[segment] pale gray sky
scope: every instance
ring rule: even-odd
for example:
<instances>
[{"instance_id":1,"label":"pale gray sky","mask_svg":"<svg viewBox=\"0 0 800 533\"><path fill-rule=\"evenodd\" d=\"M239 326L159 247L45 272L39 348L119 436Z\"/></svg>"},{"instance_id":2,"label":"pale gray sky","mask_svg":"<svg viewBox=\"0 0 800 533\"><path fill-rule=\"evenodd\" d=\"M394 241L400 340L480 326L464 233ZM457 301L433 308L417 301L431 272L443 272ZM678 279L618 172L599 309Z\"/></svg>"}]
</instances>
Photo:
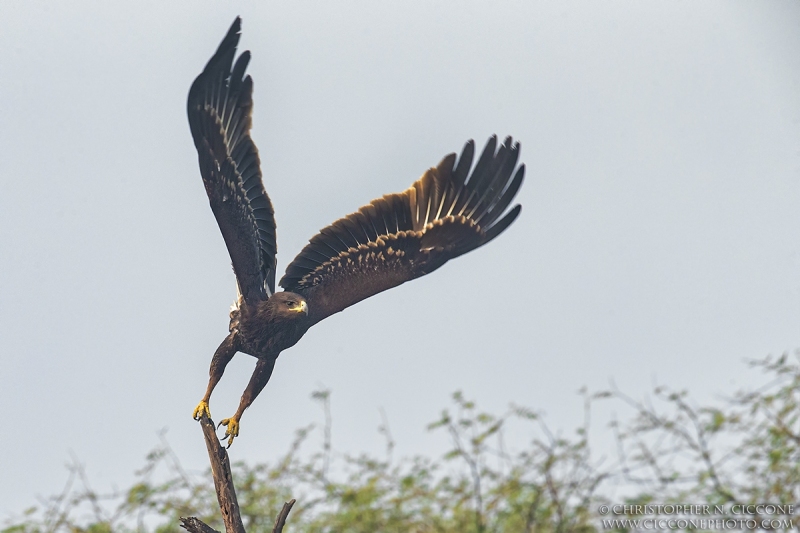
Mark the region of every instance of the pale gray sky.
<instances>
[{"instance_id":1,"label":"pale gray sky","mask_svg":"<svg viewBox=\"0 0 800 533\"><path fill-rule=\"evenodd\" d=\"M295 428L322 418L308 395L321 384L333 390L334 446L342 451L381 450L379 408L385 408L400 454L443 451L447 437L423 431L458 388L489 410L501 411L511 401L546 412L551 425L568 430L580 422L579 387L604 388L611 377L626 391L640 396L657 380L711 399L754 381L742 360L800 347L800 2L335 2L68 2L4 0L0 5L0 350L1 439L8 451L0 455L0 518L62 488L70 451L86 463L96 489L128 484L162 428L188 469L204 469L208 460L192 410L204 391L211 354L225 334L235 284L226 251L205 197L185 113L185 94L237 14L243 17L242 49L251 49L255 85L254 138L261 152L265 182L277 213L280 271L318 229L381 194L403 190L427 168L474 137L480 146L492 132L520 139L529 176L518 198L525 208L517 222L493 244L450 263L434 274L361 303L313 328L298 345L281 356L272 380L242 421L242 433L232 449L234 460L266 461L285 451ZM215 419L232 415L255 360L241 354L230 365L210 404Z\"/></svg>"}]
</instances>

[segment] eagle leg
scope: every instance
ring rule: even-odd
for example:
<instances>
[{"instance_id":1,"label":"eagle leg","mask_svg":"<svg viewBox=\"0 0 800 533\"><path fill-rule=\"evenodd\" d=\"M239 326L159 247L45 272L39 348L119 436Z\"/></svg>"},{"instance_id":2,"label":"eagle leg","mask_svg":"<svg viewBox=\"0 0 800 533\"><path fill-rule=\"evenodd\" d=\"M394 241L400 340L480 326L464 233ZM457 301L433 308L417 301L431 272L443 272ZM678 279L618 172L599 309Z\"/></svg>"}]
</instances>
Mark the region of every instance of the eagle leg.
<instances>
[{"instance_id":1,"label":"eagle leg","mask_svg":"<svg viewBox=\"0 0 800 533\"><path fill-rule=\"evenodd\" d=\"M258 359L255 369L247 386L241 398L239 406L234 416L228 419L223 419L218 426L226 425L226 431L221 440L228 438L227 447L230 447L234 439L239 433L239 422L244 412L252 403L268 382L274 369L275 359Z\"/></svg>"},{"instance_id":2,"label":"eagle leg","mask_svg":"<svg viewBox=\"0 0 800 533\"><path fill-rule=\"evenodd\" d=\"M209 372L209 381L205 395L201 401L194 410L193 418L198 421L204 415L210 419L211 417L208 403L213 390L221 378L228 363L236 353L238 348L236 344L235 333L232 332L225 338L217 349L212 359Z\"/></svg>"}]
</instances>

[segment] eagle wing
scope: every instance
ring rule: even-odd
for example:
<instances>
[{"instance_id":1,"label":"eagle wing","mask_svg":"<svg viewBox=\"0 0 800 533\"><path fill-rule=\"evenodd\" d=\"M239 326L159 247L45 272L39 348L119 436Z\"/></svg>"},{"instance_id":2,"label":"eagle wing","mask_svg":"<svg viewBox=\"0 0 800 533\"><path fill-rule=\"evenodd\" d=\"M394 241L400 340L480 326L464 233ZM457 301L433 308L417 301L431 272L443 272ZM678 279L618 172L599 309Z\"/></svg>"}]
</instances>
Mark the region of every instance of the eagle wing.
<instances>
[{"instance_id":1,"label":"eagle wing","mask_svg":"<svg viewBox=\"0 0 800 533\"><path fill-rule=\"evenodd\" d=\"M240 35L241 21L237 18L206 67L193 83L189 92L187 107L190 128L198 153L199 165L212 210L219 226L231 258L239 289L247 302L267 299L275 289L276 226L272 204L263 186L258 152L250 136L253 86L252 78L244 74L251 55L246 50L233 62Z\"/></svg>"},{"instance_id":2,"label":"eagle wing","mask_svg":"<svg viewBox=\"0 0 800 533\"><path fill-rule=\"evenodd\" d=\"M508 137L498 150L496 137L492 135L470 174L475 149L473 140L468 141L456 163L456 154L449 154L434 168L430 169L406 191L383 196L321 230L289 265L280 283L283 289L303 295L308 303L310 319L315 323L368 297L433 271L449 260L482 246L502 233L519 215L522 206L517 205L504 214L520 187L524 176L524 165L517 166L520 146Z\"/></svg>"}]
</instances>

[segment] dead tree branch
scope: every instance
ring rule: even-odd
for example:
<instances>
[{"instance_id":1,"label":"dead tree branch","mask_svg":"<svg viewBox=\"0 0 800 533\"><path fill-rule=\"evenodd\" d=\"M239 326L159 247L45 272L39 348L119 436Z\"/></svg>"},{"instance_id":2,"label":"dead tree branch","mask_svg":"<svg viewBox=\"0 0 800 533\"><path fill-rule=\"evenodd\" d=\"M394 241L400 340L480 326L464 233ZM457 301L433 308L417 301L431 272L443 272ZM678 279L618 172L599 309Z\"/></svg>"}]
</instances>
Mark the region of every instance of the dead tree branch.
<instances>
[{"instance_id":1,"label":"dead tree branch","mask_svg":"<svg viewBox=\"0 0 800 533\"><path fill-rule=\"evenodd\" d=\"M186 518L182 517L180 519L182 527L191 533L220 533L214 529L195 517L190 517Z\"/></svg>"},{"instance_id":2,"label":"dead tree branch","mask_svg":"<svg viewBox=\"0 0 800 533\"><path fill-rule=\"evenodd\" d=\"M243 525L233 482L229 456L217 437L215 425L211 419L203 415L200 421L208 451L212 474L218 501L222 515L226 533L246 533ZM182 527L191 533L220 533L195 517L180 518ZM285 503L275 522L273 533L281 533L289 513L295 501L293 498L290 502Z\"/></svg>"},{"instance_id":3,"label":"dead tree branch","mask_svg":"<svg viewBox=\"0 0 800 533\"><path fill-rule=\"evenodd\" d=\"M288 502L285 502L283 507L281 511L278 515L273 529L273 533L282 533L286 520L290 511L296 501L297 500L293 499Z\"/></svg>"}]
</instances>

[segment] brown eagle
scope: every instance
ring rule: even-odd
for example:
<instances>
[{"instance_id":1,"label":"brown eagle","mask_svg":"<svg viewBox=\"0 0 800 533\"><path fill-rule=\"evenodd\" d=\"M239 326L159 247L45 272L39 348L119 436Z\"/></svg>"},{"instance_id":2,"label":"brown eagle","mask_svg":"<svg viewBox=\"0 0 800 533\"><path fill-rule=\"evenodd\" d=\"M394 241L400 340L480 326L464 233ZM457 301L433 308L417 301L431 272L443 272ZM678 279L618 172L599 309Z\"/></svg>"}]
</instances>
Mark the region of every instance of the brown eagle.
<instances>
[{"instance_id":1,"label":"brown eagle","mask_svg":"<svg viewBox=\"0 0 800 533\"><path fill-rule=\"evenodd\" d=\"M504 213L523 183L524 165L517 166L520 146L509 137L498 148L496 136L490 138L473 168L474 141L465 144L460 157L450 154L402 193L384 195L318 232L289 265L279 285L286 291L275 292L276 258L276 228L273 207L263 185L258 152L250 136L253 81L244 74L251 55L246 51L233 62L240 35L241 19L237 18L208 64L192 85L188 97L188 117L205 189L228 250L237 282L238 296L230 313L229 334L213 354L207 391L194 411L194 419L210 415L208 401L227 364L237 351L256 357L258 362L233 417L222 420L229 447L239 432L240 418L270 379L278 355L295 344L312 325L366 298L436 270L447 261L482 246L502 233L520 215L520 204Z\"/></svg>"}]
</instances>

